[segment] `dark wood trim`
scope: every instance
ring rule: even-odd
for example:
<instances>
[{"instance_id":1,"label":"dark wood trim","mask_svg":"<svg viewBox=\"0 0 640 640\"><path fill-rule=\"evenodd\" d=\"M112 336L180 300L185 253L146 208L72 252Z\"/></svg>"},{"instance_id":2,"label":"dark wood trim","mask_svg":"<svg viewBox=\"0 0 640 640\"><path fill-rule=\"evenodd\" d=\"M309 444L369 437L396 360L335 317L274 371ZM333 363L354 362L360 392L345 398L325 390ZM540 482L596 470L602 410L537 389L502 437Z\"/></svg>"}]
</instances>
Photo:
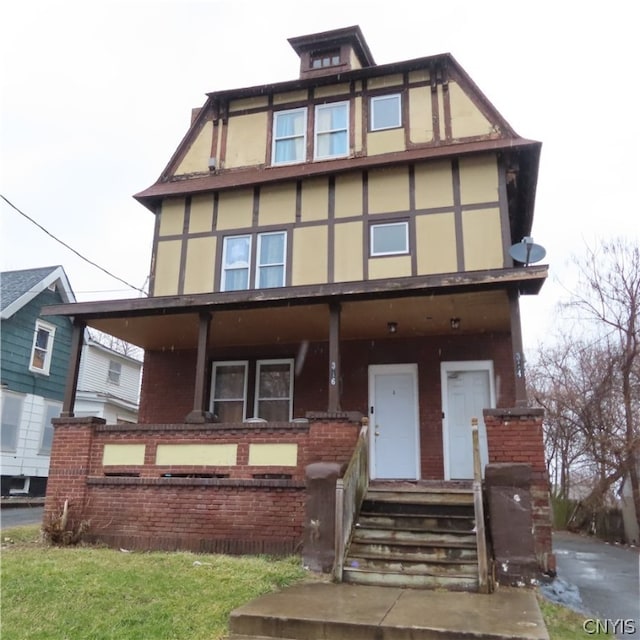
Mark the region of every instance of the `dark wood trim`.
<instances>
[{"instance_id":1,"label":"dark wood trim","mask_svg":"<svg viewBox=\"0 0 640 640\"><path fill-rule=\"evenodd\" d=\"M72 327L71 344L71 351L67 371L65 390L62 410L60 416L62 418L70 418L74 417L74 413L76 394L84 337L84 332L86 327L86 323L78 318L74 318Z\"/></svg>"},{"instance_id":2,"label":"dark wood trim","mask_svg":"<svg viewBox=\"0 0 640 640\"><path fill-rule=\"evenodd\" d=\"M513 260L509 254L509 250L512 243L509 217L508 198L506 184L506 165L501 153L497 160L499 205L501 232L503 251L503 266L508 267L513 267Z\"/></svg>"},{"instance_id":3,"label":"dark wood trim","mask_svg":"<svg viewBox=\"0 0 640 640\"><path fill-rule=\"evenodd\" d=\"M296 182L295 217L295 221L296 225L300 224L302 219L302 212L301 214L302 206L302 180L297 180Z\"/></svg>"},{"instance_id":4,"label":"dark wood trim","mask_svg":"<svg viewBox=\"0 0 640 640\"><path fill-rule=\"evenodd\" d=\"M448 142L453 139L452 128L451 101L448 83L448 71L444 64L441 71L442 73L442 78L441 83L443 99L443 106L445 130L445 138Z\"/></svg>"},{"instance_id":5,"label":"dark wood trim","mask_svg":"<svg viewBox=\"0 0 640 640\"><path fill-rule=\"evenodd\" d=\"M213 417L212 413L206 410L207 386L207 353L209 338L211 319L212 314L207 312L201 312L199 315L199 326L194 387L194 398L193 409L185 418L185 423L198 423L213 422Z\"/></svg>"},{"instance_id":6,"label":"dark wood trim","mask_svg":"<svg viewBox=\"0 0 640 640\"><path fill-rule=\"evenodd\" d=\"M527 399L524 355L519 304L519 294L516 288L509 288L510 319L515 387L515 404L520 407L528 405Z\"/></svg>"},{"instance_id":7,"label":"dark wood trim","mask_svg":"<svg viewBox=\"0 0 640 640\"><path fill-rule=\"evenodd\" d=\"M432 124L433 130L433 143L440 144L440 115L438 95L438 85L435 64L429 67L429 77L431 89Z\"/></svg>"},{"instance_id":8,"label":"dark wood trim","mask_svg":"<svg viewBox=\"0 0 640 640\"><path fill-rule=\"evenodd\" d=\"M454 204L454 217L456 244L456 249L457 269L461 272L465 271L464 243L462 215L460 175L458 159L452 160L452 176Z\"/></svg>"},{"instance_id":9,"label":"dark wood trim","mask_svg":"<svg viewBox=\"0 0 640 640\"><path fill-rule=\"evenodd\" d=\"M408 149L411 144L411 127L410 116L409 89L408 74L405 74L405 81L404 88L399 92L401 97L401 125L404 131L405 147Z\"/></svg>"},{"instance_id":10,"label":"dark wood trim","mask_svg":"<svg viewBox=\"0 0 640 640\"><path fill-rule=\"evenodd\" d=\"M327 239L328 244L327 249L328 258L327 271L327 282L332 283L335 281L335 235L336 231L335 216L335 176L330 176L328 182L328 193L327 232L328 236Z\"/></svg>"},{"instance_id":11,"label":"dark wood trim","mask_svg":"<svg viewBox=\"0 0 640 640\"><path fill-rule=\"evenodd\" d=\"M411 275L416 276L418 272L417 259L417 234L415 208L415 169L414 165L409 165L409 202L410 216L408 222L408 235L409 251L411 258Z\"/></svg>"},{"instance_id":12,"label":"dark wood trim","mask_svg":"<svg viewBox=\"0 0 640 640\"><path fill-rule=\"evenodd\" d=\"M329 351L328 384L328 412L336 412L341 410L340 398L341 394L340 390L341 384L340 351L340 322L341 308L339 303L330 303L329 308Z\"/></svg>"},{"instance_id":13,"label":"dark wood trim","mask_svg":"<svg viewBox=\"0 0 640 640\"><path fill-rule=\"evenodd\" d=\"M227 140L228 130L228 105L225 103L220 105L220 123L221 130L219 134L220 136L220 151L219 166L223 169L225 165L226 161Z\"/></svg>"},{"instance_id":14,"label":"dark wood trim","mask_svg":"<svg viewBox=\"0 0 640 640\"><path fill-rule=\"evenodd\" d=\"M370 117L370 101L369 90L366 82L363 78L362 83L361 99L362 97L362 115L361 132L362 146L359 154L363 157L367 157L368 140L368 136Z\"/></svg>"},{"instance_id":15,"label":"dark wood trim","mask_svg":"<svg viewBox=\"0 0 640 640\"><path fill-rule=\"evenodd\" d=\"M180 254L180 262L178 278L178 295L184 294L184 285L186 273L186 266L188 250L189 229L190 223L191 207L192 199L190 195L185 198L185 203L183 217L183 225Z\"/></svg>"},{"instance_id":16,"label":"dark wood trim","mask_svg":"<svg viewBox=\"0 0 640 640\"><path fill-rule=\"evenodd\" d=\"M219 201L219 191L215 191L213 198L213 207L212 220L211 235L216 231L218 221ZM195 234L192 234L192 237L195 237Z\"/></svg>"},{"instance_id":17,"label":"dark wood trim","mask_svg":"<svg viewBox=\"0 0 640 640\"><path fill-rule=\"evenodd\" d=\"M364 282L369 280L369 271L368 267L370 250L369 211L368 180L368 171L362 171L362 199L363 213L362 217L363 233L363 263L362 268L363 278Z\"/></svg>"},{"instance_id":18,"label":"dark wood trim","mask_svg":"<svg viewBox=\"0 0 640 640\"><path fill-rule=\"evenodd\" d=\"M160 233L159 234L161 219L161 210L162 206L159 202L155 207L155 216L153 238L151 261L149 273L149 295L153 296L155 292L155 274L157 258L157 252L159 243Z\"/></svg>"}]
</instances>

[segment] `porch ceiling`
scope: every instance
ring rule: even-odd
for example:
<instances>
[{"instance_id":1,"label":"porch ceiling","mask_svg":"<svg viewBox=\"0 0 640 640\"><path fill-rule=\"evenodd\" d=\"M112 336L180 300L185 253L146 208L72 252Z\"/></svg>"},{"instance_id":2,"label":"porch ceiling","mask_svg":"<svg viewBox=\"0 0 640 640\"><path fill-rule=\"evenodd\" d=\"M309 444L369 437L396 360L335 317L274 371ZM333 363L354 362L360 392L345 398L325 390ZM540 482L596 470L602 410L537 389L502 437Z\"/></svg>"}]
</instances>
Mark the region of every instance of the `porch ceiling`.
<instances>
[{"instance_id":1,"label":"porch ceiling","mask_svg":"<svg viewBox=\"0 0 640 640\"><path fill-rule=\"evenodd\" d=\"M505 290L443 295L420 295L408 297L346 301L341 304L341 340L389 338L388 322L398 323L395 338L453 334L450 324L451 318L460 318L460 327L456 333L477 333L509 330L510 323L509 300ZM329 305L323 303L294 306L265 307L214 311L212 318L209 343L211 347L266 344L289 344L304 341L324 341L328 339L329 325ZM87 319L87 325L110 334L146 349L196 349L199 323L198 312L187 313Z\"/></svg>"}]
</instances>

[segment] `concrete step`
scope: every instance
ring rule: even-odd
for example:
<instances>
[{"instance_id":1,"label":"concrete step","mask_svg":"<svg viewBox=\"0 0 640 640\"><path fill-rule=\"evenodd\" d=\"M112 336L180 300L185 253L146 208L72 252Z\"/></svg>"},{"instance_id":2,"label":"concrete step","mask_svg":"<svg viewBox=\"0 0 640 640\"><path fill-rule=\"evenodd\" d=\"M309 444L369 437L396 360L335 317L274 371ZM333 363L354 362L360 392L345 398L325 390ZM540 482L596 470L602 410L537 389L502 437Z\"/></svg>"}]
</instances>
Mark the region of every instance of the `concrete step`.
<instances>
[{"instance_id":1,"label":"concrete step","mask_svg":"<svg viewBox=\"0 0 640 640\"><path fill-rule=\"evenodd\" d=\"M478 591L477 569L475 574L438 574L422 572L418 573L403 571L379 571L374 569L344 566L343 579L352 584L376 586L421 589L444 589L454 591Z\"/></svg>"},{"instance_id":2,"label":"concrete step","mask_svg":"<svg viewBox=\"0 0 640 640\"><path fill-rule=\"evenodd\" d=\"M375 558L350 556L345 564L345 570L363 570L382 573L394 573L406 575L417 575L450 576L455 577L462 576L476 578L478 573L478 563L473 561L450 561L444 560L437 562L410 560L404 558Z\"/></svg>"},{"instance_id":3,"label":"concrete step","mask_svg":"<svg viewBox=\"0 0 640 640\"><path fill-rule=\"evenodd\" d=\"M414 531L379 529L361 527L357 526L354 530L351 542L377 544L401 544L405 545L455 547L476 548L477 543L475 533L467 532L444 532Z\"/></svg>"},{"instance_id":4,"label":"concrete step","mask_svg":"<svg viewBox=\"0 0 640 640\"><path fill-rule=\"evenodd\" d=\"M365 497L365 501L388 502L395 504L454 505L468 505L473 506L473 493L466 490L428 491L395 491L369 488Z\"/></svg>"},{"instance_id":5,"label":"concrete step","mask_svg":"<svg viewBox=\"0 0 640 640\"><path fill-rule=\"evenodd\" d=\"M392 545L352 543L349 549L348 559L359 558L398 560L403 560L415 562L428 562L432 563L449 562L477 562L477 549L473 547L442 547L436 546Z\"/></svg>"},{"instance_id":6,"label":"concrete step","mask_svg":"<svg viewBox=\"0 0 640 640\"><path fill-rule=\"evenodd\" d=\"M466 516L436 516L417 514L373 514L369 512L361 513L358 519L358 527L384 529L400 529L408 531L428 531L437 532L460 531L472 532L475 526L475 518Z\"/></svg>"}]
</instances>

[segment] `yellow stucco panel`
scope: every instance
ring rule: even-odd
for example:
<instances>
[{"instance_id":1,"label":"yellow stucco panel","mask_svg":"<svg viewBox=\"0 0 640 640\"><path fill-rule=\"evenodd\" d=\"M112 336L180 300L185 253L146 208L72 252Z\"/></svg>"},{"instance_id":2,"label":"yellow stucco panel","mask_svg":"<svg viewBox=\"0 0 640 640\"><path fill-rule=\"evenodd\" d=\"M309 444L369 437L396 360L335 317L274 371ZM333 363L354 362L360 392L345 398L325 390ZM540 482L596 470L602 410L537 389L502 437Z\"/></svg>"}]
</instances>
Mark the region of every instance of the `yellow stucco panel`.
<instances>
[{"instance_id":1,"label":"yellow stucco panel","mask_svg":"<svg viewBox=\"0 0 640 640\"><path fill-rule=\"evenodd\" d=\"M314 226L294 229L293 247L292 284L297 285L318 284L327 282L328 246L328 229L326 225Z\"/></svg>"},{"instance_id":2,"label":"yellow stucco panel","mask_svg":"<svg viewBox=\"0 0 640 640\"><path fill-rule=\"evenodd\" d=\"M191 144L187 152L173 175L180 175L201 172L208 172L208 161L211 155L211 151L213 127L212 121L207 121Z\"/></svg>"},{"instance_id":3,"label":"yellow stucco panel","mask_svg":"<svg viewBox=\"0 0 640 640\"><path fill-rule=\"evenodd\" d=\"M228 123L227 140L224 164L225 168L241 167L265 163L266 153L268 119L266 111L259 113L229 117Z\"/></svg>"},{"instance_id":4,"label":"yellow stucco panel","mask_svg":"<svg viewBox=\"0 0 640 640\"><path fill-rule=\"evenodd\" d=\"M214 291L216 237L190 238L187 245L187 253L185 267L184 294L199 293L206 293Z\"/></svg>"},{"instance_id":5,"label":"yellow stucco panel","mask_svg":"<svg viewBox=\"0 0 640 640\"><path fill-rule=\"evenodd\" d=\"M247 228L251 226L252 222L253 206L253 192L249 189L220 192L219 196L218 205L217 229L221 230Z\"/></svg>"},{"instance_id":6,"label":"yellow stucco panel","mask_svg":"<svg viewBox=\"0 0 640 640\"><path fill-rule=\"evenodd\" d=\"M415 180L415 201L417 209L426 209L453 206L454 201L453 196L453 185L451 161L439 161L437 162L427 163L416 165L414 174Z\"/></svg>"},{"instance_id":7,"label":"yellow stucco panel","mask_svg":"<svg viewBox=\"0 0 640 640\"><path fill-rule=\"evenodd\" d=\"M233 100L229 103L229 112L233 112L242 110L260 108L264 108L268 106L268 96L261 96L257 97Z\"/></svg>"},{"instance_id":8,"label":"yellow stucco panel","mask_svg":"<svg viewBox=\"0 0 640 640\"><path fill-rule=\"evenodd\" d=\"M429 78L429 74L428 70L424 69L414 71L410 72L408 77L410 83L423 82L427 81Z\"/></svg>"},{"instance_id":9,"label":"yellow stucco panel","mask_svg":"<svg viewBox=\"0 0 640 640\"><path fill-rule=\"evenodd\" d=\"M305 180L302 185L301 202L301 219L303 222L315 220L326 220L328 217L328 178L313 179Z\"/></svg>"},{"instance_id":10,"label":"yellow stucco panel","mask_svg":"<svg viewBox=\"0 0 640 640\"><path fill-rule=\"evenodd\" d=\"M416 216L417 269L418 275L426 275L440 273L449 273L457 271L457 261L454 212Z\"/></svg>"},{"instance_id":11,"label":"yellow stucco panel","mask_svg":"<svg viewBox=\"0 0 640 640\"><path fill-rule=\"evenodd\" d=\"M256 444L253 443L249 445L249 455L248 464L254 466L280 466L293 467L297 466L297 461L298 445L294 443Z\"/></svg>"},{"instance_id":12,"label":"yellow stucco panel","mask_svg":"<svg viewBox=\"0 0 640 640\"><path fill-rule=\"evenodd\" d=\"M334 96L341 98L343 98L345 94L349 94L349 83L339 83L341 84L330 85L319 87L314 90L314 98L322 98Z\"/></svg>"},{"instance_id":13,"label":"yellow stucco panel","mask_svg":"<svg viewBox=\"0 0 640 640\"><path fill-rule=\"evenodd\" d=\"M335 185L335 218L363 215L363 196L362 175L358 172L336 176Z\"/></svg>"},{"instance_id":14,"label":"yellow stucco panel","mask_svg":"<svg viewBox=\"0 0 640 640\"><path fill-rule=\"evenodd\" d=\"M476 157L462 158L459 161L461 200L462 204L467 204L487 202L495 202L499 200L497 159L494 154Z\"/></svg>"},{"instance_id":15,"label":"yellow stucco panel","mask_svg":"<svg viewBox=\"0 0 640 640\"><path fill-rule=\"evenodd\" d=\"M409 184L408 169L404 167L373 170L369 172L368 185L368 196L369 212L374 214L398 211L405 211L409 209Z\"/></svg>"},{"instance_id":16,"label":"yellow stucco panel","mask_svg":"<svg viewBox=\"0 0 640 640\"><path fill-rule=\"evenodd\" d=\"M130 465L143 465L145 454L145 444L104 444L102 466L113 466L117 465L121 466Z\"/></svg>"},{"instance_id":17,"label":"yellow stucco panel","mask_svg":"<svg viewBox=\"0 0 640 640\"><path fill-rule=\"evenodd\" d=\"M172 445L166 444L158 444L156 454L156 465L191 466L232 466L236 465L237 457L237 444L178 444Z\"/></svg>"},{"instance_id":18,"label":"yellow stucco panel","mask_svg":"<svg viewBox=\"0 0 640 640\"><path fill-rule=\"evenodd\" d=\"M213 194L203 194L205 195L193 196L191 202L188 233L192 233L208 232L212 230L213 222L213 216L214 198Z\"/></svg>"},{"instance_id":19,"label":"yellow stucco panel","mask_svg":"<svg viewBox=\"0 0 640 640\"><path fill-rule=\"evenodd\" d=\"M434 137L433 126L431 94L430 86L412 88L409 92L409 137L412 143L422 143L432 141Z\"/></svg>"},{"instance_id":20,"label":"yellow stucco panel","mask_svg":"<svg viewBox=\"0 0 640 640\"><path fill-rule=\"evenodd\" d=\"M273 97L273 101L274 105L296 102L305 101L307 100L308 94L306 90L300 90L296 91L276 94Z\"/></svg>"},{"instance_id":21,"label":"yellow stucco panel","mask_svg":"<svg viewBox=\"0 0 640 640\"><path fill-rule=\"evenodd\" d=\"M368 262L369 279L381 279L407 276L411 276L411 260L410 256L397 256L395 257L370 258Z\"/></svg>"},{"instance_id":22,"label":"yellow stucco panel","mask_svg":"<svg viewBox=\"0 0 640 640\"><path fill-rule=\"evenodd\" d=\"M259 213L259 226L291 223L295 221L296 205L296 187L294 183L287 183L287 184L268 186L263 187L260 192Z\"/></svg>"},{"instance_id":23,"label":"yellow stucco panel","mask_svg":"<svg viewBox=\"0 0 640 640\"><path fill-rule=\"evenodd\" d=\"M388 75L374 78L370 78L367 83L367 89L378 89L388 87L395 87L403 84L403 74L392 74Z\"/></svg>"},{"instance_id":24,"label":"yellow stucco panel","mask_svg":"<svg viewBox=\"0 0 640 640\"><path fill-rule=\"evenodd\" d=\"M334 228L334 282L340 282L357 281L363 279L363 226L362 222L353 221L355 222L337 223Z\"/></svg>"},{"instance_id":25,"label":"yellow stucco panel","mask_svg":"<svg viewBox=\"0 0 640 640\"><path fill-rule=\"evenodd\" d=\"M178 284L182 240L173 240L171 241L159 241L157 245L155 267L155 277L153 295L157 296L166 295L174 295L178 293Z\"/></svg>"},{"instance_id":26,"label":"yellow stucco panel","mask_svg":"<svg viewBox=\"0 0 640 640\"><path fill-rule=\"evenodd\" d=\"M349 60L351 69L358 69L362 68L362 66L357 56L353 50L350 50Z\"/></svg>"},{"instance_id":27,"label":"yellow stucco panel","mask_svg":"<svg viewBox=\"0 0 640 640\"><path fill-rule=\"evenodd\" d=\"M482 113L458 84L454 82L450 82L449 87L452 127L452 135L454 139L458 139L475 136L487 135L493 132L493 125Z\"/></svg>"},{"instance_id":28,"label":"yellow stucco panel","mask_svg":"<svg viewBox=\"0 0 640 640\"><path fill-rule=\"evenodd\" d=\"M367 133L367 155L373 156L391 152L401 151L405 150L404 128L397 129L393 129L371 132Z\"/></svg>"},{"instance_id":29,"label":"yellow stucco panel","mask_svg":"<svg viewBox=\"0 0 640 640\"><path fill-rule=\"evenodd\" d=\"M501 236L500 213L498 208L463 211L462 216L463 238L465 270L470 271L484 269L501 268L503 264L503 250Z\"/></svg>"},{"instance_id":30,"label":"yellow stucco panel","mask_svg":"<svg viewBox=\"0 0 640 640\"><path fill-rule=\"evenodd\" d=\"M183 198L170 198L163 200L161 208L160 219L159 236L176 235L182 234L184 222L185 202Z\"/></svg>"}]
</instances>

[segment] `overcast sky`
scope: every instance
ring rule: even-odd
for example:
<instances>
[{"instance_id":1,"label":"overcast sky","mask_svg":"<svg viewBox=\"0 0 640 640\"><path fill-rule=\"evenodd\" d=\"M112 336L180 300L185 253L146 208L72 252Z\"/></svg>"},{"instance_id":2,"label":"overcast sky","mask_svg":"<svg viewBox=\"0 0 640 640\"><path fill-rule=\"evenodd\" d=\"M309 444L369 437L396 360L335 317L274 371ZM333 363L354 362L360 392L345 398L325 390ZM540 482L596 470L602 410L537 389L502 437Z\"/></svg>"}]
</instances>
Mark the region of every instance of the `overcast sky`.
<instances>
[{"instance_id":1,"label":"overcast sky","mask_svg":"<svg viewBox=\"0 0 640 640\"><path fill-rule=\"evenodd\" d=\"M524 299L522 309L525 346L532 347L548 333L554 304L571 281L570 258L586 246L619 235L639 237L640 139L637 92L640 46L633 2L614 0L608 2L426 1L310 1L211 0L36 2L25 1L2 3L1 66L0 193L52 233L101 266L138 288L144 285L149 269L154 216L131 196L154 183L187 130L192 108L203 105L206 92L295 79L299 60L286 38L359 24L378 65L450 51L521 137L543 141L533 232L534 241L546 247L551 276L538 296ZM8 270L63 264L78 301L128 297L140 295L78 258L1 201L0 206L1 269Z\"/></svg>"}]
</instances>

